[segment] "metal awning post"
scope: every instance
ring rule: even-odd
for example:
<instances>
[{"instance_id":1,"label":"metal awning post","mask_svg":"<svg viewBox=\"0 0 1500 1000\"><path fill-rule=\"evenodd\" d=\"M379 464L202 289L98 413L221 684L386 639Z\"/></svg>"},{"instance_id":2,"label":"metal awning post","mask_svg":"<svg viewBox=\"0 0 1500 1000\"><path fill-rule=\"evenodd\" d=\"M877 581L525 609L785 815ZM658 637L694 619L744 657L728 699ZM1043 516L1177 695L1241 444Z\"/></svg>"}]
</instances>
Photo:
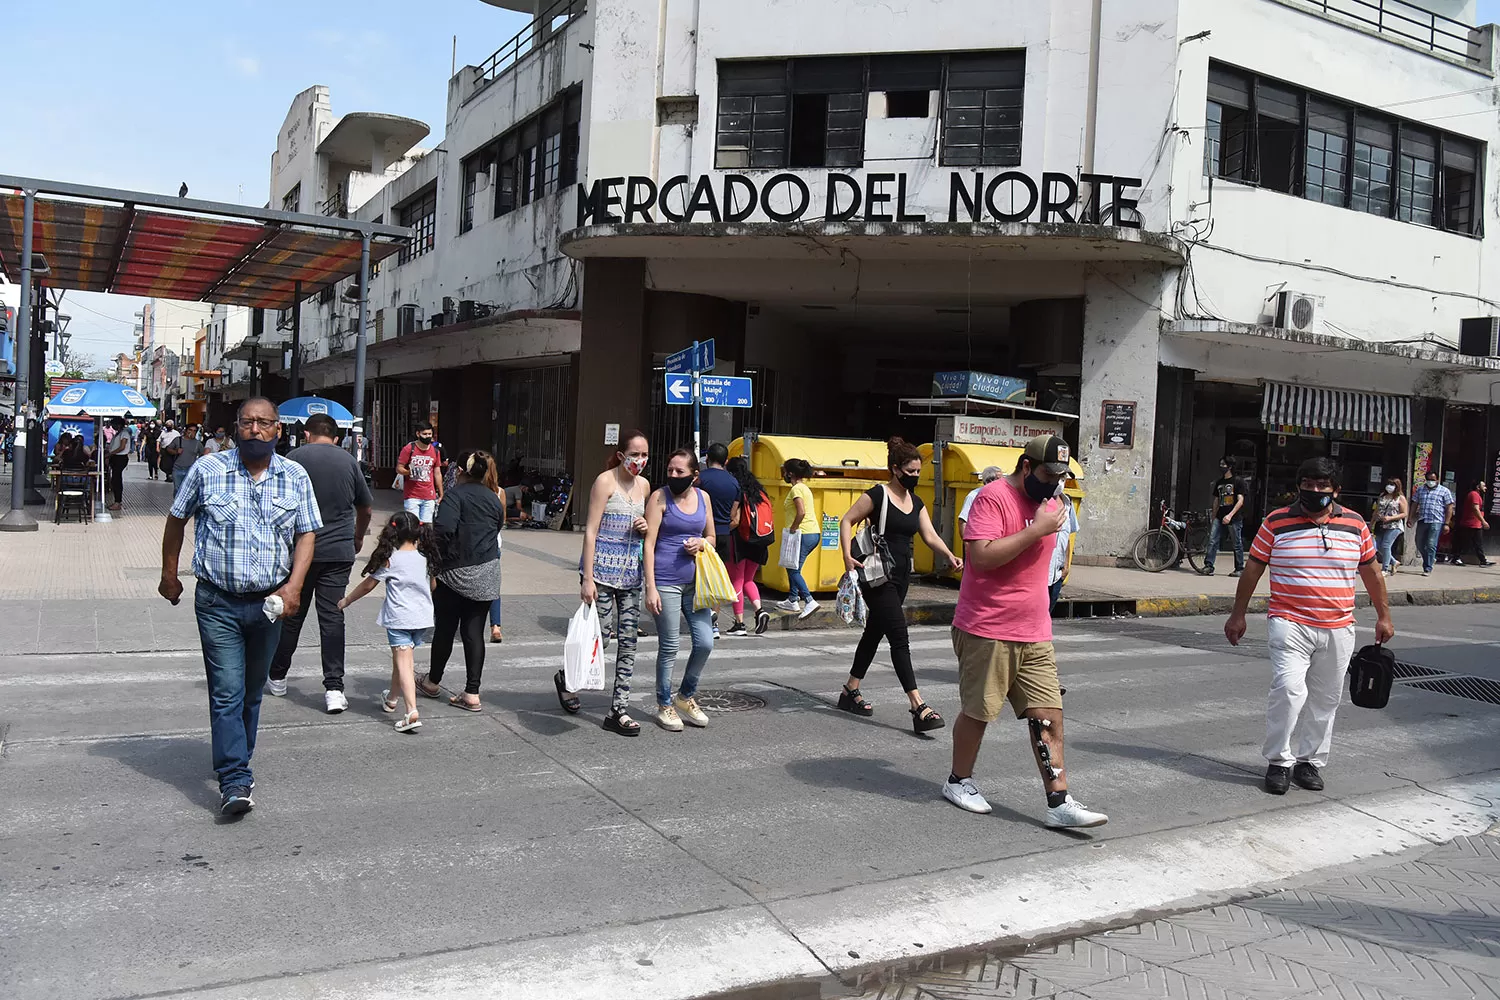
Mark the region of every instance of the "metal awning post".
<instances>
[{"instance_id":1,"label":"metal awning post","mask_svg":"<svg viewBox=\"0 0 1500 1000\"><path fill-rule=\"evenodd\" d=\"M368 307L369 265L371 237L367 230L362 236L361 259L359 275L359 305L354 367L353 412L356 421L355 456L357 460L363 461L364 430L363 426L365 391Z\"/></svg>"},{"instance_id":2,"label":"metal awning post","mask_svg":"<svg viewBox=\"0 0 1500 1000\"><path fill-rule=\"evenodd\" d=\"M294 296L291 309L292 313L290 376L290 389L289 398L301 397L300 370L300 303L302 298L301 281L297 280L294 284Z\"/></svg>"},{"instance_id":3,"label":"metal awning post","mask_svg":"<svg viewBox=\"0 0 1500 1000\"><path fill-rule=\"evenodd\" d=\"M0 531L37 531L38 523L25 509L27 436L30 425L35 418L30 411L29 395L31 323L32 261L35 189L24 189L23 242L21 257L20 303L17 316L15 357L16 381L14 388L15 412L15 431L12 455L10 511L0 521Z\"/></svg>"}]
</instances>

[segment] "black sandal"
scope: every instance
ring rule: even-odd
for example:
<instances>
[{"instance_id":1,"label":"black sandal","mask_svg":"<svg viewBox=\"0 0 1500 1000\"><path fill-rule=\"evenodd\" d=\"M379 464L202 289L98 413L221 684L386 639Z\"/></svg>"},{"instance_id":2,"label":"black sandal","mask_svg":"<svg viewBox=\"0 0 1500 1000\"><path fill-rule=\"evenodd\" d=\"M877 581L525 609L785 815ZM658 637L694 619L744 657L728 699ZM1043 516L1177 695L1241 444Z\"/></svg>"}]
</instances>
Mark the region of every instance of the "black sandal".
<instances>
[{"instance_id":1,"label":"black sandal","mask_svg":"<svg viewBox=\"0 0 1500 1000\"><path fill-rule=\"evenodd\" d=\"M603 722L602 728L625 737L634 737L640 734L641 726L633 720L625 712L612 712Z\"/></svg>"},{"instance_id":2,"label":"black sandal","mask_svg":"<svg viewBox=\"0 0 1500 1000\"><path fill-rule=\"evenodd\" d=\"M937 713L924 704L910 710L913 717L913 724L914 732L919 734L944 728L946 724L943 718Z\"/></svg>"},{"instance_id":3,"label":"black sandal","mask_svg":"<svg viewBox=\"0 0 1500 1000\"><path fill-rule=\"evenodd\" d=\"M575 696L570 696L565 685L565 676L563 670L558 670L554 677L554 683L560 705L567 714L577 714L580 710L582 702Z\"/></svg>"},{"instance_id":4,"label":"black sandal","mask_svg":"<svg viewBox=\"0 0 1500 1000\"><path fill-rule=\"evenodd\" d=\"M861 716L867 717L873 715L874 709L870 703L864 699L859 688L851 689L845 684L839 697L837 708Z\"/></svg>"}]
</instances>

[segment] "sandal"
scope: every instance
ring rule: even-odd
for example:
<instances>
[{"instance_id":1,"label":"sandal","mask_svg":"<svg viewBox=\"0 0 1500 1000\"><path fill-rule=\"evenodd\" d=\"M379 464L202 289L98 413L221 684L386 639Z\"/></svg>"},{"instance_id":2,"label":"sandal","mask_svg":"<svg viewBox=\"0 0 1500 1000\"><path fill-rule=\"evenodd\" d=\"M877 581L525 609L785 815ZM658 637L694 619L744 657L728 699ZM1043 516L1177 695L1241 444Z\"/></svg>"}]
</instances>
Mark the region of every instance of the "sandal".
<instances>
[{"instance_id":1,"label":"sandal","mask_svg":"<svg viewBox=\"0 0 1500 1000\"><path fill-rule=\"evenodd\" d=\"M634 737L639 735L642 727L623 712L614 712L604 719L602 728L626 737Z\"/></svg>"},{"instance_id":2,"label":"sandal","mask_svg":"<svg viewBox=\"0 0 1500 1000\"><path fill-rule=\"evenodd\" d=\"M417 679L416 684L417 692L420 696L435 700L442 699L442 691L440 686L430 680L430 674L425 673ZM429 690L428 685L431 685L432 690Z\"/></svg>"},{"instance_id":3,"label":"sandal","mask_svg":"<svg viewBox=\"0 0 1500 1000\"><path fill-rule=\"evenodd\" d=\"M501 628L498 626L491 626L490 643L497 644L503 643L503 638Z\"/></svg>"},{"instance_id":4,"label":"sandal","mask_svg":"<svg viewBox=\"0 0 1500 1000\"><path fill-rule=\"evenodd\" d=\"M837 708L858 715L867 717L873 715L874 707L862 695L859 688L852 689L845 685L839 697Z\"/></svg>"},{"instance_id":5,"label":"sandal","mask_svg":"<svg viewBox=\"0 0 1500 1000\"><path fill-rule=\"evenodd\" d=\"M394 725L395 730L399 733L411 732L422 727L422 723L414 710L406 714L403 718L397 721Z\"/></svg>"},{"instance_id":6,"label":"sandal","mask_svg":"<svg viewBox=\"0 0 1500 1000\"><path fill-rule=\"evenodd\" d=\"M577 696L569 693L566 688L564 671L558 670L554 676L554 683L560 705L565 712L571 715L575 715L581 710L581 703Z\"/></svg>"},{"instance_id":7,"label":"sandal","mask_svg":"<svg viewBox=\"0 0 1500 1000\"><path fill-rule=\"evenodd\" d=\"M943 718L937 713L924 704L910 710L913 717L913 724L914 732L919 734L944 728L946 724Z\"/></svg>"},{"instance_id":8,"label":"sandal","mask_svg":"<svg viewBox=\"0 0 1500 1000\"><path fill-rule=\"evenodd\" d=\"M395 713L398 707L398 701L390 697L391 693L389 689L381 691L381 708L384 713L389 714Z\"/></svg>"},{"instance_id":9,"label":"sandal","mask_svg":"<svg viewBox=\"0 0 1500 1000\"><path fill-rule=\"evenodd\" d=\"M460 694L452 697L448 700L449 705L469 712L478 713L482 711L482 705L478 702L467 702L465 694Z\"/></svg>"}]
</instances>

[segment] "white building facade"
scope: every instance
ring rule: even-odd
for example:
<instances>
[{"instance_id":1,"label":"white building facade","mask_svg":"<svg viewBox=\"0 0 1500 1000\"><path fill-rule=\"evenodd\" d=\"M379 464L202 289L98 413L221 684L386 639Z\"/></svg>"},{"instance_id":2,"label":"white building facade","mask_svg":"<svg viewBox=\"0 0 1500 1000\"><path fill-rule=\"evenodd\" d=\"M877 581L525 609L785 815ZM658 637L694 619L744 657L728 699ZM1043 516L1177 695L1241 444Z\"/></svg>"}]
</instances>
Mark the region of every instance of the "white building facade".
<instances>
[{"instance_id":1,"label":"white building facade","mask_svg":"<svg viewBox=\"0 0 1500 1000\"><path fill-rule=\"evenodd\" d=\"M1059 422L1087 471L1082 556L1107 561L1124 553L1160 503L1203 508L1221 454L1235 455L1261 514L1286 493L1301 459L1328 454L1344 464L1350 502L1363 505L1387 474L1409 475L1419 454L1461 481L1488 475L1500 438L1491 392L1500 368L1480 320L1500 314L1500 289L1488 235L1497 232L1494 28L1473 28L1474 0L1317 0L1053 0L937 0L720 3L704 0L556 0L528 32L450 81L445 138L431 155L390 159L405 164L350 212L415 229L418 240L371 279L369 403L377 467L418 418L436 417L448 447L489 446L505 466L584 476L604 463L606 425L642 426L662 455L689 439L685 420L663 400L662 359L694 340L715 339L719 373L750 376L757 392L753 409L709 411L708 439L745 432L932 441L937 427L908 401L930 395L933 373L971 369L1026 379L1034 418ZM301 309L307 387L336 395L353 381L349 308L342 295Z\"/></svg>"}]
</instances>

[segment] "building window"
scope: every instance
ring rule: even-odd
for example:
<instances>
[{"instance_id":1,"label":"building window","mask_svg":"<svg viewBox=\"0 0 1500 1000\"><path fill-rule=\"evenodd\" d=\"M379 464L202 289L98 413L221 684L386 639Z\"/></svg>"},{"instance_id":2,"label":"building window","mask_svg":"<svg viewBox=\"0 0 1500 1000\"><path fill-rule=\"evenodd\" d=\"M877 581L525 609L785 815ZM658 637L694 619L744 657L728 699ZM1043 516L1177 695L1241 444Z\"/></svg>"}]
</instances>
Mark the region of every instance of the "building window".
<instances>
[{"instance_id":1,"label":"building window","mask_svg":"<svg viewBox=\"0 0 1500 1000\"><path fill-rule=\"evenodd\" d=\"M790 167L857 167L863 163L863 135L866 107L865 60L861 57L824 57L793 60L792 65L792 90L789 159Z\"/></svg>"},{"instance_id":2,"label":"building window","mask_svg":"<svg viewBox=\"0 0 1500 1000\"><path fill-rule=\"evenodd\" d=\"M1022 109L1024 94L1025 52L953 54L948 59L940 162L946 166L1019 166L1021 162L1022 130Z\"/></svg>"},{"instance_id":3,"label":"building window","mask_svg":"<svg viewBox=\"0 0 1500 1000\"><path fill-rule=\"evenodd\" d=\"M300 212L300 183L296 185L284 196L282 204L282 210L286 212L296 213Z\"/></svg>"},{"instance_id":4,"label":"building window","mask_svg":"<svg viewBox=\"0 0 1500 1000\"><path fill-rule=\"evenodd\" d=\"M1209 69L1203 168L1208 176L1240 181L1375 215L1477 236L1481 230L1478 164L1484 159L1481 143L1397 121L1372 111L1350 106L1287 85L1214 64Z\"/></svg>"},{"instance_id":5,"label":"building window","mask_svg":"<svg viewBox=\"0 0 1500 1000\"><path fill-rule=\"evenodd\" d=\"M725 62L720 64L716 167L722 169L774 168L787 166L787 130L789 119L790 92L787 60Z\"/></svg>"},{"instance_id":6,"label":"building window","mask_svg":"<svg viewBox=\"0 0 1500 1000\"><path fill-rule=\"evenodd\" d=\"M502 216L547 194L553 194L577 182L580 145L581 90L575 89L532 118L510 130L485 148L495 167L494 217Z\"/></svg>"},{"instance_id":7,"label":"building window","mask_svg":"<svg viewBox=\"0 0 1500 1000\"><path fill-rule=\"evenodd\" d=\"M461 234L469 231L474 227L476 202L480 191L488 188L494 161L494 151L492 147L485 147L462 160L462 198L460 210L459 230Z\"/></svg>"},{"instance_id":8,"label":"building window","mask_svg":"<svg viewBox=\"0 0 1500 1000\"><path fill-rule=\"evenodd\" d=\"M907 118L926 119L933 116L932 94L942 90L943 56L936 54L903 54L897 55L871 56L869 68L869 89L872 94L884 94L886 118Z\"/></svg>"},{"instance_id":9,"label":"building window","mask_svg":"<svg viewBox=\"0 0 1500 1000\"><path fill-rule=\"evenodd\" d=\"M398 207L395 214L399 225L413 230L413 238L399 250L398 266L435 248L436 199L436 185L432 186Z\"/></svg>"}]
</instances>

